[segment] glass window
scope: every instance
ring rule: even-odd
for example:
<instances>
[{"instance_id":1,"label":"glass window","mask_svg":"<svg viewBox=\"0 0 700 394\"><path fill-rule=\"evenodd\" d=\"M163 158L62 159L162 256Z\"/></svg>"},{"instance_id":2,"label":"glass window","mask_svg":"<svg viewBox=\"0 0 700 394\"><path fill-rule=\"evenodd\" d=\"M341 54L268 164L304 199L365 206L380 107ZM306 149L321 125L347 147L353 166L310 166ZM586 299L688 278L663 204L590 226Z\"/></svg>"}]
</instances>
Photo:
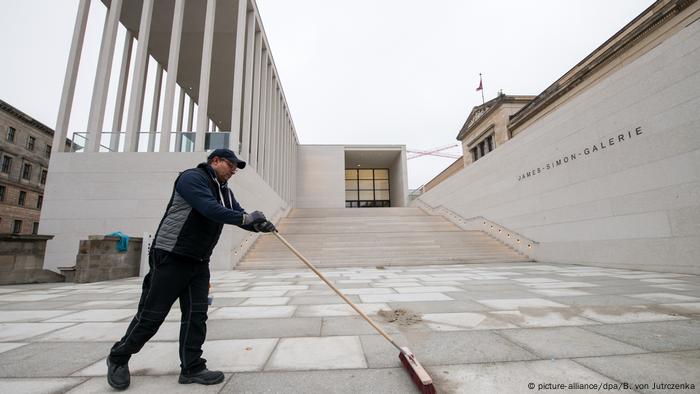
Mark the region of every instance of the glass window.
<instances>
[{"instance_id":1,"label":"glass window","mask_svg":"<svg viewBox=\"0 0 700 394\"><path fill-rule=\"evenodd\" d=\"M31 164L25 163L23 166L22 174L22 178L26 180L31 180L31 172L32 168Z\"/></svg>"},{"instance_id":2,"label":"glass window","mask_svg":"<svg viewBox=\"0 0 700 394\"><path fill-rule=\"evenodd\" d=\"M375 169L374 171L374 175L375 179L381 179L388 180L389 178L389 174L388 169Z\"/></svg>"},{"instance_id":3,"label":"glass window","mask_svg":"<svg viewBox=\"0 0 700 394\"><path fill-rule=\"evenodd\" d=\"M38 196L37 204L37 208L41 209L43 204L43 196L41 195Z\"/></svg>"},{"instance_id":4,"label":"glass window","mask_svg":"<svg viewBox=\"0 0 700 394\"><path fill-rule=\"evenodd\" d=\"M4 185L0 185L0 202L4 201L5 196L5 192L6 188Z\"/></svg>"},{"instance_id":5,"label":"glass window","mask_svg":"<svg viewBox=\"0 0 700 394\"><path fill-rule=\"evenodd\" d=\"M387 180L375 180L374 185L375 189L389 189L389 181Z\"/></svg>"},{"instance_id":6,"label":"glass window","mask_svg":"<svg viewBox=\"0 0 700 394\"><path fill-rule=\"evenodd\" d=\"M28 135L26 148L31 151L33 151L35 146L35 141L37 140L33 137Z\"/></svg>"},{"instance_id":7,"label":"glass window","mask_svg":"<svg viewBox=\"0 0 700 394\"><path fill-rule=\"evenodd\" d=\"M359 200L374 200L374 191L372 190L368 190L370 191L360 191L359 194Z\"/></svg>"},{"instance_id":8,"label":"glass window","mask_svg":"<svg viewBox=\"0 0 700 394\"><path fill-rule=\"evenodd\" d=\"M375 190L375 199L378 200L390 200L389 194L389 190Z\"/></svg>"},{"instance_id":9,"label":"glass window","mask_svg":"<svg viewBox=\"0 0 700 394\"><path fill-rule=\"evenodd\" d=\"M345 178L348 179L358 179L357 170L351 169L353 170L345 170Z\"/></svg>"},{"instance_id":10,"label":"glass window","mask_svg":"<svg viewBox=\"0 0 700 394\"><path fill-rule=\"evenodd\" d=\"M39 224L38 222L34 222L33 224L33 228L32 233L33 235L37 235L38 234Z\"/></svg>"},{"instance_id":11,"label":"glass window","mask_svg":"<svg viewBox=\"0 0 700 394\"><path fill-rule=\"evenodd\" d=\"M346 200L357 200L358 198L358 192L356 191L350 191L346 190Z\"/></svg>"},{"instance_id":12,"label":"glass window","mask_svg":"<svg viewBox=\"0 0 700 394\"><path fill-rule=\"evenodd\" d=\"M22 221L20 220L14 220L13 228L13 232L14 234L18 234L21 233L22 229Z\"/></svg>"},{"instance_id":13,"label":"glass window","mask_svg":"<svg viewBox=\"0 0 700 394\"><path fill-rule=\"evenodd\" d=\"M371 180L360 180L359 183L359 189L362 190L372 190L374 187L373 181Z\"/></svg>"},{"instance_id":14,"label":"glass window","mask_svg":"<svg viewBox=\"0 0 700 394\"><path fill-rule=\"evenodd\" d=\"M51 154L52 146L47 144L46 146L45 153L46 157L49 158L51 157Z\"/></svg>"},{"instance_id":15,"label":"glass window","mask_svg":"<svg viewBox=\"0 0 700 394\"><path fill-rule=\"evenodd\" d=\"M47 175L47 170L42 170L41 173L40 182L41 184L45 184L46 183Z\"/></svg>"},{"instance_id":16,"label":"glass window","mask_svg":"<svg viewBox=\"0 0 700 394\"><path fill-rule=\"evenodd\" d=\"M346 178L345 185L345 189L348 190L357 190L358 188L357 180L347 180Z\"/></svg>"},{"instance_id":17,"label":"glass window","mask_svg":"<svg viewBox=\"0 0 700 394\"><path fill-rule=\"evenodd\" d=\"M10 173L12 165L12 158L8 156L3 157L1 172L9 174Z\"/></svg>"},{"instance_id":18,"label":"glass window","mask_svg":"<svg viewBox=\"0 0 700 394\"><path fill-rule=\"evenodd\" d=\"M371 169L363 169L358 171L359 173L359 179L373 179L373 170Z\"/></svg>"},{"instance_id":19,"label":"glass window","mask_svg":"<svg viewBox=\"0 0 700 394\"><path fill-rule=\"evenodd\" d=\"M8 127L7 137L7 141L10 142L14 142L16 129L12 127Z\"/></svg>"},{"instance_id":20,"label":"glass window","mask_svg":"<svg viewBox=\"0 0 700 394\"><path fill-rule=\"evenodd\" d=\"M26 192L24 191L20 191L19 194L18 201L18 205L20 206L24 206L25 204L26 196Z\"/></svg>"}]
</instances>

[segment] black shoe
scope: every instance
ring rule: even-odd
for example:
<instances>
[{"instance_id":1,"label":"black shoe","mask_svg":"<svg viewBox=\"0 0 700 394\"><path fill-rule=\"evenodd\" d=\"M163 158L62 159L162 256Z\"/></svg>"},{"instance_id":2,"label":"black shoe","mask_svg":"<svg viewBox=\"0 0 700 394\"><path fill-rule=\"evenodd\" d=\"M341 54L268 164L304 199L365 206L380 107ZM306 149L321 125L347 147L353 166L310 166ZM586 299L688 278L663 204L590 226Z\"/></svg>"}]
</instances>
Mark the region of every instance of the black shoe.
<instances>
[{"instance_id":1,"label":"black shoe","mask_svg":"<svg viewBox=\"0 0 700 394\"><path fill-rule=\"evenodd\" d=\"M108 369L107 374L107 379L110 386L118 390L123 390L127 388L130 384L130 373L128 368L128 364L124 364L120 365L110 362L109 357L107 357L107 365Z\"/></svg>"},{"instance_id":2,"label":"black shoe","mask_svg":"<svg viewBox=\"0 0 700 394\"><path fill-rule=\"evenodd\" d=\"M210 385L222 383L224 379L224 374L220 371L211 371L206 368L198 372L190 374L181 373L178 382L181 384L185 384L196 383L206 385Z\"/></svg>"}]
</instances>

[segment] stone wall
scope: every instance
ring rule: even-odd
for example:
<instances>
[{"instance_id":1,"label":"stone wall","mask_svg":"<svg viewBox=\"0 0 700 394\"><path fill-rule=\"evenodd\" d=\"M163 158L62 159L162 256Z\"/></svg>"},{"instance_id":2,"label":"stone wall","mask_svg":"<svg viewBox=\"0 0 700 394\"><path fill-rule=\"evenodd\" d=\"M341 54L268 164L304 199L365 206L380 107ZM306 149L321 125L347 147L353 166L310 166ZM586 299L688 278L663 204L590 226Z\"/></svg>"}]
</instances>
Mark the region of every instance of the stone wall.
<instances>
[{"instance_id":1,"label":"stone wall","mask_svg":"<svg viewBox=\"0 0 700 394\"><path fill-rule=\"evenodd\" d=\"M103 281L139 276L142 242L142 238L134 237L129 238L127 251L119 253L116 248L120 238L113 236L90 236L88 240L81 240L75 266L74 279L75 283L85 283Z\"/></svg>"},{"instance_id":2,"label":"stone wall","mask_svg":"<svg viewBox=\"0 0 700 394\"><path fill-rule=\"evenodd\" d=\"M679 27L678 31L649 46L632 61L613 61L606 75L521 129L510 141L422 195L419 199L435 208L443 206L467 219L482 216L538 242L529 255L540 261L558 263L580 263L610 267L700 274L700 111L700 25L696 5L681 16L668 22L663 29Z\"/></svg>"},{"instance_id":3,"label":"stone wall","mask_svg":"<svg viewBox=\"0 0 700 394\"><path fill-rule=\"evenodd\" d=\"M0 234L0 285L11 284L39 283L54 282L64 282L63 276L51 271L43 270L43 264L47 241L54 237L41 235L26 235Z\"/></svg>"}]
</instances>

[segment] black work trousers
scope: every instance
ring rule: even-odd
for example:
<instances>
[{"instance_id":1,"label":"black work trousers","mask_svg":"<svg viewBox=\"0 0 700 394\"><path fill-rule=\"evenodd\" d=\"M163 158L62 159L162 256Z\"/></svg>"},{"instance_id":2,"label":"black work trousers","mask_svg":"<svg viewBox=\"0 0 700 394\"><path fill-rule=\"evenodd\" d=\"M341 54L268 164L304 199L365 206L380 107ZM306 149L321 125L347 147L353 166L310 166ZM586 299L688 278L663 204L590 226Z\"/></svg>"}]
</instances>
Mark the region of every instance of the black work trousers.
<instances>
[{"instance_id":1,"label":"black work trousers","mask_svg":"<svg viewBox=\"0 0 700 394\"><path fill-rule=\"evenodd\" d=\"M181 372L187 374L198 372L206 367L206 360L202 357L202 348L206 335L206 327L210 273L208 263L173 254L157 249L152 249L149 256L150 272L145 276L137 313L131 322L124 337L112 347L109 358L115 364L124 364L128 362L132 354L136 354L157 331L169 312L175 300L179 298L182 315L179 339L179 352L181 364Z\"/></svg>"}]
</instances>

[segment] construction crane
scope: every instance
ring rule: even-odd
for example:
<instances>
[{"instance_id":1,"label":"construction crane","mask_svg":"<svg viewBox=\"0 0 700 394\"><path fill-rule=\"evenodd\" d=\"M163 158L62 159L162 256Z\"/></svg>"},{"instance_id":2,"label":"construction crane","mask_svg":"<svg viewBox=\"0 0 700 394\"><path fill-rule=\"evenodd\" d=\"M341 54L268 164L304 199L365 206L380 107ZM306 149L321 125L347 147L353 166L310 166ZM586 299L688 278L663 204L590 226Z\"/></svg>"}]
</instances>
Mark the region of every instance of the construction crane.
<instances>
[{"instance_id":1,"label":"construction crane","mask_svg":"<svg viewBox=\"0 0 700 394\"><path fill-rule=\"evenodd\" d=\"M462 156L460 155L443 152L443 151L459 146L456 142L451 144L440 147L427 150L408 149L405 151L411 155L406 156L408 160L424 156L434 156L457 159Z\"/></svg>"}]
</instances>

